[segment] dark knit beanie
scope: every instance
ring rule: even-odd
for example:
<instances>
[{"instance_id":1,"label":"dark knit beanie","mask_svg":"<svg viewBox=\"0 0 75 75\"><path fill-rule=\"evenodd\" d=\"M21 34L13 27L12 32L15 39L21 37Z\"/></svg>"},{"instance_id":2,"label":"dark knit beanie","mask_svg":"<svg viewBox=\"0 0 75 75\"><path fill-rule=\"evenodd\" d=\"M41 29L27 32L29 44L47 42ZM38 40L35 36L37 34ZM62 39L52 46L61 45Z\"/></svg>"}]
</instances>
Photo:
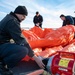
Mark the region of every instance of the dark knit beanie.
<instances>
[{"instance_id":1,"label":"dark knit beanie","mask_svg":"<svg viewBox=\"0 0 75 75\"><path fill-rule=\"evenodd\" d=\"M19 6L15 9L14 13L26 15L27 17L28 13L28 12L25 6Z\"/></svg>"},{"instance_id":2,"label":"dark knit beanie","mask_svg":"<svg viewBox=\"0 0 75 75\"><path fill-rule=\"evenodd\" d=\"M38 10L36 13L37 14L39 14Z\"/></svg>"}]
</instances>

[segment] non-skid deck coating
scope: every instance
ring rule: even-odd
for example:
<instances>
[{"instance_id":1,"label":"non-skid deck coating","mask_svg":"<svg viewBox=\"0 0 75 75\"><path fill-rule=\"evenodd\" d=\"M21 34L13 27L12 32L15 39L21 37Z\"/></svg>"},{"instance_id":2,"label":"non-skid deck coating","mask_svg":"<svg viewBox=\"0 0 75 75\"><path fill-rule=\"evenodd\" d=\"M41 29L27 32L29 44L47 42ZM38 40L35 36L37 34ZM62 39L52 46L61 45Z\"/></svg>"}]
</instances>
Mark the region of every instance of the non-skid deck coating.
<instances>
[{"instance_id":1,"label":"non-skid deck coating","mask_svg":"<svg viewBox=\"0 0 75 75\"><path fill-rule=\"evenodd\" d=\"M14 74L15 75L26 75L26 74L36 70L40 69L38 65L37 65L35 61L31 60L29 61L23 61L18 64L18 65L13 68L12 69L12 70Z\"/></svg>"}]
</instances>

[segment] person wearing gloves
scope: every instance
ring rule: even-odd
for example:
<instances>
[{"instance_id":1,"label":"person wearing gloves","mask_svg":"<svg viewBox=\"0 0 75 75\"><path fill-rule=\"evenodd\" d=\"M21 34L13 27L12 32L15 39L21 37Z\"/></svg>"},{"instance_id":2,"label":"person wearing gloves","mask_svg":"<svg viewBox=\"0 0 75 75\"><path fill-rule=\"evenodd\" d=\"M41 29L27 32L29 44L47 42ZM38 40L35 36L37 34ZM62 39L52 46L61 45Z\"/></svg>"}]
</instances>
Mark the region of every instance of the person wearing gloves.
<instances>
[{"instance_id":1,"label":"person wearing gloves","mask_svg":"<svg viewBox=\"0 0 75 75\"><path fill-rule=\"evenodd\" d=\"M37 63L39 67L44 69L44 65L45 66L42 61L42 59L41 59L35 55L34 54L34 53L30 46L25 38L26 37L23 37L20 26L20 23L25 19L28 14L27 8L24 6L19 5L14 11L15 12L11 12L4 17L0 22L0 73L3 75L13 75L13 72L9 70L6 69L8 68L12 68L13 67L19 62L27 55L34 59L36 63ZM11 43L10 40L13 39L14 41L14 43ZM7 67L6 66L7 64Z\"/></svg>"}]
</instances>

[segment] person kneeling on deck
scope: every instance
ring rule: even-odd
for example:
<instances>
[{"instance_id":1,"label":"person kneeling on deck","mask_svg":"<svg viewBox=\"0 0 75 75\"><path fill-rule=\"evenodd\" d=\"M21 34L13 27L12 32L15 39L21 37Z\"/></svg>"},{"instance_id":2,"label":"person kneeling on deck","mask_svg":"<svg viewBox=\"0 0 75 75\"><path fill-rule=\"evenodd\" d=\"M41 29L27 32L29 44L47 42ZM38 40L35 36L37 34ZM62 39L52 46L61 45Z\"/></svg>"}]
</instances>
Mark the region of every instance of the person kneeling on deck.
<instances>
[{"instance_id":1,"label":"person kneeling on deck","mask_svg":"<svg viewBox=\"0 0 75 75\"><path fill-rule=\"evenodd\" d=\"M10 68L14 67L17 63L21 61L26 55L28 55L33 58L38 65L39 67L44 69L44 65L45 66L42 61L43 60L38 57L34 55L34 53L26 40L25 37L22 36L21 28L20 27L20 23L25 19L28 14L27 10L25 6L20 6L20 5L13 11L15 12L11 12L4 17L1 21L0 24L0 63L1 61L0 68L0 73L3 75L13 75L12 71L6 69L8 68L6 67ZM14 43L11 43L10 40L13 39L14 41ZM7 65L7 67L4 66ZM9 74L7 72L8 70Z\"/></svg>"}]
</instances>

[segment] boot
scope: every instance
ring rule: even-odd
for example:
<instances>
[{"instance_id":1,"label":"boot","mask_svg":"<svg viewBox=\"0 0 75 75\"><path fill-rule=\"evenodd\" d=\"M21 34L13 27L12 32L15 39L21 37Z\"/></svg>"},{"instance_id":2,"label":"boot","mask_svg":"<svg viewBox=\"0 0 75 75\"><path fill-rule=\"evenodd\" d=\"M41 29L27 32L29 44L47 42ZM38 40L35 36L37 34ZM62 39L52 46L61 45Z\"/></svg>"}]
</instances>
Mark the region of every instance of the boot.
<instances>
[{"instance_id":1,"label":"boot","mask_svg":"<svg viewBox=\"0 0 75 75\"><path fill-rule=\"evenodd\" d=\"M0 75L13 75L13 72L7 68L7 65L4 65L0 60Z\"/></svg>"}]
</instances>

